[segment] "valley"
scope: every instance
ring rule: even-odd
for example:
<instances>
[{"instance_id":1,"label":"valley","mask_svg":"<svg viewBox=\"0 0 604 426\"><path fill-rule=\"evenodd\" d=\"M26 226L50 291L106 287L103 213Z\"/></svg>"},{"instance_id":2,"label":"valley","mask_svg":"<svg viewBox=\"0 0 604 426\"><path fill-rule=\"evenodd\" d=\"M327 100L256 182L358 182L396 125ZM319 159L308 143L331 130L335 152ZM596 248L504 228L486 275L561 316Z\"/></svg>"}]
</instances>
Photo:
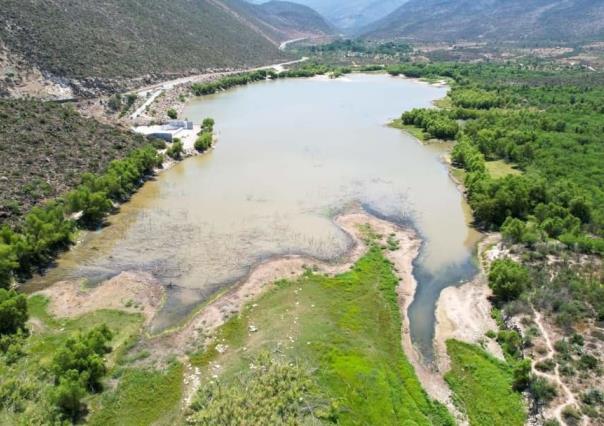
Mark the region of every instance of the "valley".
<instances>
[{"instance_id":1,"label":"valley","mask_svg":"<svg viewBox=\"0 0 604 426\"><path fill-rule=\"evenodd\" d=\"M604 423L604 317L602 100L604 95L601 9L598 2L542 0L528 2L402 1L249 2L242 0L57 2L7 1L0 10L0 424L220 425L325 424L592 426Z\"/></svg>"}]
</instances>

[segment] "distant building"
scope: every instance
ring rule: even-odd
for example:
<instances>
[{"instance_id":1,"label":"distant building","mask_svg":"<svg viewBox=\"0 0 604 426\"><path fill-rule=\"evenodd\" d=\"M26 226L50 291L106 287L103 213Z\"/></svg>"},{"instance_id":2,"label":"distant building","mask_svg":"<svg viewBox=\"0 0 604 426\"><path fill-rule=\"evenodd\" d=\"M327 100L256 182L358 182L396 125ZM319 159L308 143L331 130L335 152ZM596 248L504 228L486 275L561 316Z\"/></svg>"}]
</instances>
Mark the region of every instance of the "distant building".
<instances>
[{"instance_id":1,"label":"distant building","mask_svg":"<svg viewBox=\"0 0 604 426\"><path fill-rule=\"evenodd\" d=\"M151 139L161 139L167 142L172 142L176 137L177 139L179 133L185 130L193 130L193 122L182 120L169 120L165 125L143 126L132 128L137 133L142 134Z\"/></svg>"}]
</instances>

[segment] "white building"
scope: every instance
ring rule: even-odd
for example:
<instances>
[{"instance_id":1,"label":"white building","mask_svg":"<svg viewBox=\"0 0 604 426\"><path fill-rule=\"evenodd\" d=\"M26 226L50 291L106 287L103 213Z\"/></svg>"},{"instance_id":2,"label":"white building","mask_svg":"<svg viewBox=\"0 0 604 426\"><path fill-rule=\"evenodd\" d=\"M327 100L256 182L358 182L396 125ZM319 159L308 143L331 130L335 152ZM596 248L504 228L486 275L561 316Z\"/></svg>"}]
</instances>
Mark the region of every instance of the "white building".
<instances>
[{"instance_id":1,"label":"white building","mask_svg":"<svg viewBox=\"0 0 604 426\"><path fill-rule=\"evenodd\" d=\"M176 120L171 120L163 125L145 126L141 126L133 128L133 131L137 133L142 134L149 138L161 139L167 142L171 142L176 138L180 138L182 134L189 133L194 127L192 121Z\"/></svg>"}]
</instances>

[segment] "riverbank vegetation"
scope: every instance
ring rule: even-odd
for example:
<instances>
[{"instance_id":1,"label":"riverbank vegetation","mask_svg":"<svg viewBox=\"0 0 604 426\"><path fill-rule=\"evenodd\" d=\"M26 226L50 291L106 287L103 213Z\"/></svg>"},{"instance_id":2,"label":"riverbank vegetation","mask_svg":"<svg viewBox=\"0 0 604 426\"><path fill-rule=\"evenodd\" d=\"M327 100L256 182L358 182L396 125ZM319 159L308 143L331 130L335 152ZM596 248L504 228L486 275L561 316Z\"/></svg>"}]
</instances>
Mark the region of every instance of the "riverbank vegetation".
<instances>
[{"instance_id":1,"label":"riverbank vegetation","mask_svg":"<svg viewBox=\"0 0 604 426\"><path fill-rule=\"evenodd\" d=\"M200 424L212 424L217 420L220 407L241 419L254 417L261 423L281 424L288 420L312 418L328 423L353 424L386 424L453 425L454 421L445 408L427 397L402 349L401 340L401 320L395 289L399 282L380 247L373 242L368 253L356 263L350 272L331 277L314 273L310 267L301 279L279 281L276 287L248 306L220 329L206 350L192 356L192 362L202 369L202 385L191 408L190 416ZM264 395L276 403L268 406L259 400L262 411L253 403L257 395ZM292 395L283 388L282 378L291 385Z\"/></svg>"},{"instance_id":2,"label":"riverbank vegetation","mask_svg":"<svg viewBox=\"0 0 604 426\"><path fill-rule=\"evenodd\" d=\"M329 74L340 76L352 72L352 69L348 67L337 67L315 63L305 63L305 64L280 72L270 69L264 69L227 76L211 82L205 83L196 83L191 86L192 93L196 96L203 96L217 93L238 86L243 86L254 82L286 78L305 78Z\"/></svg>"},{"instance_id":3,"label":"riverbank vegetation","mask_svg":"<svg viewBox=\"0 0 604 426\"><path fill-rule=\"evenodd\" d=\"M493 291L494 315L501 329L491 335L502 347L513 378L513 389L527 392L534 412L539 413L565 392L556 385L556 377L564 381L578 400L595 389L602 372L602 341L598 327L604 319L604 273L600 256L604 253L604 146L601 142L604 84L604 74L574 67L483 64L405 64L387 68L391 74L434 80L447 77L452 87L442 109L416 110L403 114L401 121L430 135L436 121L455 121L459 126L451 157L455 175L462 178L477 227L501 232L507 252L513 259L504 257L490 264L489 285ZM447 378L457 397L464 399L467 411L477 410L484 415L489 407L479 408L472 394L492 395L495 390L482 389L462 374L475 374L476 370L456 369L455 363L462 365L460 344L449 344L454 370ZM590 401L569 406L575 417L587 416L601 420L601 411ZM548 350L547 341L541 330L545 330L557 348L555 355L531 369L530 360L523 358L541 359ZM537 324L535 309L544 317L547 325ZM493 423L497 410L493 410L488 422ZM549 372L545 378L538 372ZM577 337L581 329L581 343Z\"/></svg>"},{"instance_id":4,"label":"riverbank vegetation","mask_svg":"<svg viewBox=\"0 0 604 426\"><path fill-rule=\"evenodd\" d=\"M46 267L56 254L70 245L78 227L93 228L100 225L115 203L126 201L155 169L161 165L162 159L153 146L149 145L133 151L125 158L111 162L105 172L100 175L85 173L81 178L82 183L63 197L53 200L33 209L23 217L22 223L12 228L5 224L0 230L0 251L5 255L0 264L0 287L9 287L13 278L24 279L40 268Z\"/></svg>"},{"instance_id":5,"label":"riverbank vegetation","mask_svg":"<svg viewBox=\"0 0 604 426\"><path fill-rule=\"evenodd\" d=\"M602 236L604 221L604 175L601 168L604 151L598 137L602 124L600 99L604 92L599 75L583 75L585 71L571 69L555 73L547 70L537 71L519 66L488 65L437 64L433 65L401 65L387 69L392 74L426 78L444 76L454 81L449 95L451 107L438 110L415 110L403 114L402 121L420 128L435 137L452 138L456 120L463 123L454 137L458 140L452 154L453 164L465 170L464 185L478 225L488 229L501 229L509 236L529 245L555 239L572 249L588 253L602 253L604 249ZM497 178L490 174L485 161L505 161L523 174L509 173Z\"/></svg>"}]
</instances>

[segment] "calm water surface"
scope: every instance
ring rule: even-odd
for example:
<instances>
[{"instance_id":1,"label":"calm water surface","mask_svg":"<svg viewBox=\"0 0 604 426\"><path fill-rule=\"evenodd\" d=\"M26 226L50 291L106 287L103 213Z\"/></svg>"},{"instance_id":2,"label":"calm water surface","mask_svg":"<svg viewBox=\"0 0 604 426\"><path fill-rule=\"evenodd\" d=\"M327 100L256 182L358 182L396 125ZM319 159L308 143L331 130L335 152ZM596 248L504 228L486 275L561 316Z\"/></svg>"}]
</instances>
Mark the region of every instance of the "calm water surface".
<instances>
[{"instance_id":1,"label":"calm water surface","mask_svg":"<svg viewBox=\"0 0 604 426\"><path fill-rule=\"evenodd\" d=\"M446 89L383 75L356 75L335 80L321 78L287 80L255 84L193 101L182 115L197 122L208 115L216 119L219 142L215 150L207 155L186 160L145 185L111 220L112 226L86 236L84 241L60 259L58 265L33 285L44 285L66 278L85 278L94 283L126 270L151 270L165 285L172 284L166 306L153 326L158 331L174 324L201 302L244 276L254 264L269 256L291 253L304 253L324 259L336 258L347 250L350 240L330 221L333 214L353 202L361 203L377 215L413 224L425 240L414 271L419 284L416 298L409 311L412 338L428 359L431 355L435 303L441 289L468 278L475 272L471 259L470 230L464 213L462 196L448 176L447 168L440 161L441 149L423 146L403 132L386 126L390 119L413 107L425 107L445 95Z\"/></svg>"}]
</instances>

